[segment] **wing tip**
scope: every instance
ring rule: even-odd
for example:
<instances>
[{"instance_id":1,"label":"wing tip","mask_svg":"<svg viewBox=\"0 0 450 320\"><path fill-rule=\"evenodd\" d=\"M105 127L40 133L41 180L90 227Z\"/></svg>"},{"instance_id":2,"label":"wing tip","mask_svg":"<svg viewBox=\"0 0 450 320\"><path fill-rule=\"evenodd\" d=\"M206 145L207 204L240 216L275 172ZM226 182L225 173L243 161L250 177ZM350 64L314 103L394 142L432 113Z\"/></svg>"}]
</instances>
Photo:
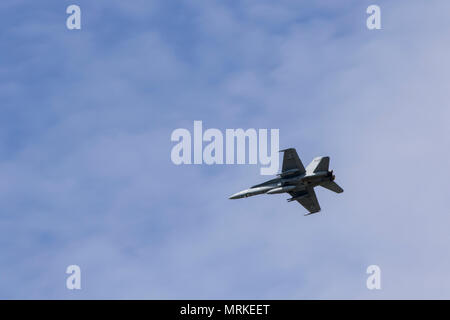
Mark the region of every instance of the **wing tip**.
<instances>
[{"instance_id":1,"label":"wing tip","mask_svg":"<svg viewBox=\"0 0 450 320\"><path fill-rule=\"evenodd\" d=\"M309 212L305 214L303 215L306 216L307 216L318 213L322 210L318 210L318 211Z\"/></svg>"}]
</instances>

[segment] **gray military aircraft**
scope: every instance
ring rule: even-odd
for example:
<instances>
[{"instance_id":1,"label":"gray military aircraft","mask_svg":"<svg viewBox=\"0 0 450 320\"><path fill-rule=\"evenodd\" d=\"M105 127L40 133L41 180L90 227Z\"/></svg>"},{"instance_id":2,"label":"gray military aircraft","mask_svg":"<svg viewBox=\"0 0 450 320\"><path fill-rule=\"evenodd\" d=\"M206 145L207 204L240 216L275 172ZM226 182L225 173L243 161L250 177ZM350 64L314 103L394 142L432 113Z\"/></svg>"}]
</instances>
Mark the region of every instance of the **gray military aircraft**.
<instances>
[{"instance_id":1,"label":"gray military aircraft","mask_svg":"<svg viewBox=\"0 0 450 320\"><path fill-rule=\"evenodd\" d=\"M286 201L297 201L310 212L304 215L314 214L321 210L313 187L320 186L338 193L342 193L343 189L339 185L334 182L335 178L332 171L328 171L330 157L316 157L305 169L295 149L289 148L279 152L284 152L282 168L282 172L278 174L278 178L273 179L257 185L232 195L229 199L236 199L248 197L260 194L270 194L289 193L292 197Z\"/></svg>"}]
</instances>

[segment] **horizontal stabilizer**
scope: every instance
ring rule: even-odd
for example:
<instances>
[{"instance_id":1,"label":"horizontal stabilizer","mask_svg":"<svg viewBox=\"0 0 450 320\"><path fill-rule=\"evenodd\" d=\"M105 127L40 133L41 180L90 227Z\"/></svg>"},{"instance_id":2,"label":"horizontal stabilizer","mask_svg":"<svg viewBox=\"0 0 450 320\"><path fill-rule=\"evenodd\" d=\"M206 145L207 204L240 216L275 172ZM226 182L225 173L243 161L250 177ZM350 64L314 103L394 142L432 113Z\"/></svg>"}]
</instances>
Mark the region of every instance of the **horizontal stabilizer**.
<instances>
[{"instance_id":1,"label":"horizontal stabilizer","mask_svg":"<svg viewBox=\"0 0 450 320\"><path fill-rule=\"evenodd\" d=\"M342 193L344 190L337 184L333 181L325 181L327 182L323 182L319 185L327 189L337 193Z\"/></svg>"}]
</instances>

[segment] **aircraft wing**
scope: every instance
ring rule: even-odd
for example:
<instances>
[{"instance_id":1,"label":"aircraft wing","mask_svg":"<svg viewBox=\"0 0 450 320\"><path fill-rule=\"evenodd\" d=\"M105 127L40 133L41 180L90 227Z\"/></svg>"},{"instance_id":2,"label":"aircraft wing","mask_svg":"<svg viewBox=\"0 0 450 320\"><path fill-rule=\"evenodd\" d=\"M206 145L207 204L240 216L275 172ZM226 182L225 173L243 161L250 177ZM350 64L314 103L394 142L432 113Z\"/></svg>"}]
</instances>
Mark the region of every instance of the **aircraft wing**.
<instances>
[{"instance_id":1,"label":"aircraft wing","mask_svg":"<svg viewBox=\"0 0 450 320\"><path fill-rule=\"evenodd\" d=\"M304 196L301 198L296 200L303 206L303 207L309 211L309 213L304 215L308 215L316 213L320 211L321 209L319 204L313 187L309 187L305 190L307 191L295 192L290 192L290 194L294 197Z\"/></svg>"},{"instance_id":2,"label":"aircraft wing","mask_svg":"<svg viewBox=\"0 0 450 320\"><path fill-rule=\"evenodd\" d=\"M279 152L284 152L282 168L282 172L289 171L287 170L298 169L299 174L305 173L305 169L295 149L294 148L290 148L288 149L282 150Z\"/></svg>"}]
</instances>

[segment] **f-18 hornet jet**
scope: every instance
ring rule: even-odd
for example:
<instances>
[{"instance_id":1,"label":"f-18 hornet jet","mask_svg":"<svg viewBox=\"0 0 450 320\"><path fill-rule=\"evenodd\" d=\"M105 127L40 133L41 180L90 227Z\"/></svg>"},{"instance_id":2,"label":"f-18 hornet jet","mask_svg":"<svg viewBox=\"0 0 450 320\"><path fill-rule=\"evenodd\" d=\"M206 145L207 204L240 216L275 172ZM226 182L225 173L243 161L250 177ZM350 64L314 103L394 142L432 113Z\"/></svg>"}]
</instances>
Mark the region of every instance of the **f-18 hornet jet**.
<instances>
[{"instance_id":1,"label":"f-18 hornet jet","mask_svg":"<svg viewBox=\"0 0 450 320\"><path fill-rule=\"evenodd\" d=\"M278 174L278 178L273 179L257 185L232 195L229 199L236 199L248 197L260 194L270 194L289 193L292 197L286 201L297 201L310 212L304 215L314 214L321 210L313 187L320 186L338 193L342 193L343 189L339 185L334 182L335 178L333 171L329 171L329 157L316 157L305 169L295 149L289 148L279 152L284 152L282 168L282 172Z\"/></svg>"}]
</instances>

